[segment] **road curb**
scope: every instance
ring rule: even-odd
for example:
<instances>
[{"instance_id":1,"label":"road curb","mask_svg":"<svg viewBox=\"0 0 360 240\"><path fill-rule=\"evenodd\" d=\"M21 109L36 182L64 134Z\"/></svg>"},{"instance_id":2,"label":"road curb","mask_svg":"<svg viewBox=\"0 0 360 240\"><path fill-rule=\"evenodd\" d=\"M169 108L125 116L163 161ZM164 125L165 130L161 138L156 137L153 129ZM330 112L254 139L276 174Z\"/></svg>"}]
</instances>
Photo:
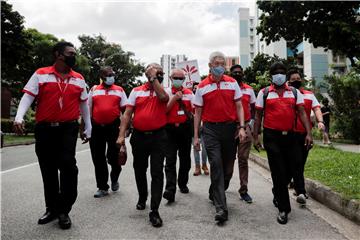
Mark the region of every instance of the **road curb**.
<instances>
[{"instance_id":1,"label":"road curb","mask_svg":"<svg viewBox=\"0 0 360 240\"><path fill-rule=\"evenodd\" d=\"M312 179L306 178L305 181L305 187L308 194L312 198L331 209L337 212L359 225L360 225L360 202L353 200L349 200L342 198L340 194L333 191L328 187ZM264 168L270 171L267 159L252 153L250 153L249 159Z\"/></svg>"},{"instance_id":2,"label":"road curb","mask_svg":"<svg viewBox=\"0 0 360 240\"><path fill-rule=\"evenodd\" d=\"M30 141L18 143L8 143L7 145L5 142L3 148L7 147L18 146L23 145L27 145L34 144L35 142L35 140L32 140Z\"/></svg>"}]
</instances>

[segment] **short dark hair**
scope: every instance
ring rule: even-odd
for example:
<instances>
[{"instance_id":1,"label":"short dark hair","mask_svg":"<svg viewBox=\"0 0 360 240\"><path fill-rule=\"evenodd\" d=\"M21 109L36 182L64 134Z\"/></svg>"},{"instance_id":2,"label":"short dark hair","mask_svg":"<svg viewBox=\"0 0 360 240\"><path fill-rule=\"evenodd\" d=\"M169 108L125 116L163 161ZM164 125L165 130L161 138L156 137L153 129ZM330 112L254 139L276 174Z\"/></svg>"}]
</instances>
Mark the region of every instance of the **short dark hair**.
<instances>
[{"instance_id":1,"label":"short dark hair","mask_svg":"<svg viewBox=\"0 0 360 240\"><path fill-rule=\"evenodd\" d=\"M291 75L295 74L299 74L299 75L301 79L303 78L302 73L298 70L300 69L296 68L293 67L292 69L291 67L287 73L287 81L289 81L291 76Z\"/></svg>"},{"instance_id":2,"label":"short dark hair","mask_svg":"<svg viewBox=\"0 0 360 240\"><path fill-rule=\"evenodd\" d=\"M58 52L60 54L62 54L65 50L66 47L74 47L74 45L73 44L69 42L62 41L57 43L54 46L52 52L54 57L55 55L55 53Z\"/></svg>"},{"instance_id":3,"label":"short dark hair","mask_svg":"<svg viewBox=\"0 0 360 240\"><path fill-rule=\"evenodd\" d=\"M231 66L230 71L231 72L236 68L241 68L239 69L243 70L242 66L238 64L234 64L236 65Z\"/></svg>"},{"instance_id":4,"label":"short dark hair","mask_svg":"<svg viewBox=\"0 0 360 240\"><path fill-rule=\"evenodd\" d=\"M270 74L272 75L274 74L276 70L281 69L282 69L286 72L287 71L286 67L283 62L279 61L278 62L274 62L270 67Z\"/></svg>"}]
</instances>

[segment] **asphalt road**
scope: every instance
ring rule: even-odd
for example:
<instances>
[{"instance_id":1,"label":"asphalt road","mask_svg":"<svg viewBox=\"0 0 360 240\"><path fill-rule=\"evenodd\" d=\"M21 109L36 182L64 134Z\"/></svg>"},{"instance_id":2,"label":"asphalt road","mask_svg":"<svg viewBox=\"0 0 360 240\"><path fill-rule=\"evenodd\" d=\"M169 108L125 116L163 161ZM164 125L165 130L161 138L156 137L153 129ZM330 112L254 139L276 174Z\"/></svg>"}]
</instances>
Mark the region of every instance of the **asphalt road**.
<instances>
[{"instance_id":1,"label":"asphalt road","mask_svg":"<svg viewBox=\"0 0 360 240\"><path fill-rule=\"evenodd\" d=\"M137 194L132 165L131 154L120 176L120 191L100 199L92 198L96 188L93 166L88 145L78 144L77 155L79 171L78 198L70 214L73 224L72 228L68 230L60 230L56 221L43 225L38 225L37 220L45 210L41 177L34 150L34 145L2 148L1 171L1 238L6 239L348 239L356 239L360 232L357 227L347 220L314 201L309 200L307 208L300 208L293 199L291 203L293 209L289 216L289 221L287 225L281 225L276 222L277 210L272 206L271 182L268 173L254 164L250 164L249 191L255 201L251 205L239 200L237 191L239 183L237 170L227 193L227 199L229 211L229 221L223 226L216 225L214 221L215 210L208 198L209 177L203 175L195 177L191 175L189 182L190 194L183 194L177 191L175 203L169 205L164 198L159 211L164 223L163 227L158 229L152 227L148 220L149 206L149 200L145 211L136 211Z\"/></svg>"}]
</instances>

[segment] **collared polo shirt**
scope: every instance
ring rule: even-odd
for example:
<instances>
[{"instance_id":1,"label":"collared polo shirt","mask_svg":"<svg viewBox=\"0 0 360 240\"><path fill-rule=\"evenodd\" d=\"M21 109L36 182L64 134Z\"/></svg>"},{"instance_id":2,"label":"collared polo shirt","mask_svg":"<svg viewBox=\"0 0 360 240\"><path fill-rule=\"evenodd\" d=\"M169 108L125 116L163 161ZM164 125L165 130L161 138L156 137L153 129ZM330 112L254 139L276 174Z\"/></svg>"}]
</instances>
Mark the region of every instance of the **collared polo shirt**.
<instances>
[{"instance_id":1,"label":"collared polo shirt","mask_svg":"<svg viewBox=\"0 0 360 240\"><path fill-rule=\"evenodd\" d=\"M50 66L48 67L40 68L35 72L25 86L23 92L36 97L37 105L36 116L36 122L63 122L77 120L80 114L80 101L86 101L88 97L85 80L82 75L72 70L69 73L65 78L62 78L60 74L56 71L54 66Z\"/></svg>"},{"instance_id":2,"label":"collared polo shirt","mask_svg":"<svg viewBox=\"0 0 360 240\"><path fill-rule=\"evenodd\" d=\"M92 88L89 94L89 102L92 118L95 123L100 124L109 124L115 121L115 119L119 118L121 114L121 108L125 108L127 102L127 98L123 88L114 84L109 87L105 87L103 83Z\"/></svg>"},{"instance_id":3,"label":"collared polo shirt","mask_svg":"<svg viewBox=\"0 0 360 240\"><path fill-rule=\"evenodd\" d=\"M183 123L187 121L187 117L183 109L180 108L180 104L176 101L170 110L167 114L167 123L171 124L182 123ZM181 99L185 106L186 111L192 113L193 109L191 101L192 101L194 95L192 91L186 88L182 88L181 90L183 94L182 99ZM167 88L166 91L171 99L174 96L178 90L172 87L173 88Z\"/></svg>"},{"instance_id":4,"label":"collared polo shirt","mask_svg":"<svg viewBox=\"0 0 360 240\"><path fill-rule=\"evenodd\" d=\"M199 83L193 102L193 104L198 107L202 107L202 122L219 122L236 121L238 117L237 115L235 102L241 100L242 94L239 86L236 80L226 75L224 75L219 83L214 81L211 75L209 76Z\"/></svg>"},{"instance_id":5,"label":"collared polo shirt","mask_svg":"<svg viewBox=\"0 0 360 240\"><path fill-rule=\"evenodd\" d=\"M314 94L310 91L302 89L300 89L300 91L302 94L304 98L304 106L307 118L308 118L310 125L311 128L312 126L311 120L310 117L312 108L313 110L320 107L320 105ZM306 130L303 125L299 116L297 118L297 122L295 126L294 131L297 132L305 133L306 131Z\"/></svg>"},{"instance_id":6,"label":"collared polo shirt","mask_svg":"<svg viewBox=\"0 0 360 240\"><path fill-rule=\"evenodd\" d=\"M239 84L242 94L242 98L241 99L244 113L244 117L245 121L249 121L251 118L251 109L250 104L254 104L256 101L256 97L252 87L245 83L240 83L242 84Z\"/></svg>"},{"instance_id":7,"label":"collared polo shirt","mask_svg":"<svg viewBox=\"0 0 360 240\"><path fill-rule=\"evenodd\" d=\"M278 95L273 85L271 85L269 89L268 95L266 101L264 116L264 128L267 128L280 131L292 131L295 124L296 111L295 107L297 106L304 105L304 99L302 94L297 89L297 99L295 103L295 97L291 89L286 84L286 88L282 96ZM264 93L264 89L261 89L257 97L256 106L257 109L263 109L264 105L264 98L263 100Z\"/></svg>"},{"instance_id":8,"label":"collared polo shirt","mask_svg":"<svg viewBox=\"0 0 360 240\"><path fill-rule=\"evenodd\" d=\"M165 126L167 122L166 110L167 104L166 102L162 102L156 95L156 92L152 89L149 88L149 83L144 84L144 85L134 88L129 95L128 102L126 106L134 108L134 112L133 123L134 128L140 131L150 131L158 129Z\"/></svg>"}]
</instances>

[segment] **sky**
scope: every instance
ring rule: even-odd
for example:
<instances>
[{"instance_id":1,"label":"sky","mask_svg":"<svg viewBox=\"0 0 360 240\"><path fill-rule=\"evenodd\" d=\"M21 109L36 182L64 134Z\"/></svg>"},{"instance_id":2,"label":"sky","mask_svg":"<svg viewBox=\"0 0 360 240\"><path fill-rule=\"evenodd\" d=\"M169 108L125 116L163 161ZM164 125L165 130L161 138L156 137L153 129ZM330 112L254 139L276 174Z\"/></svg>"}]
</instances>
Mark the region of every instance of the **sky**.
<instances>
[{"instance_id":1,"label":"sky","mask_svg":"<svg viewBox=\"0 0 360 240\"><path fill-rule=\"evenodd\" d=\"M239 7L250 7L250 15L254 10L255 0L229 1L208 1L204 0L190 1L185 0L171 1L148 1L92 0L64 0L60 1L42 0L9 0L8 2L13 5L13 9L19 12L25 19L25 28L35 28L43 33L49 33L73 43L78 47L81 46L77 36L84 34L93 36L101 33L108 42L120 44L124 50L133 52L136 60L146 65L152 62L160 63L160 57L164 54L185 54L189 60L198 60L201 75L208 74L208 59L211 52L220 51L229 56L239 56L238 19L237 11Z\"/></svg>"}]
</instances>

